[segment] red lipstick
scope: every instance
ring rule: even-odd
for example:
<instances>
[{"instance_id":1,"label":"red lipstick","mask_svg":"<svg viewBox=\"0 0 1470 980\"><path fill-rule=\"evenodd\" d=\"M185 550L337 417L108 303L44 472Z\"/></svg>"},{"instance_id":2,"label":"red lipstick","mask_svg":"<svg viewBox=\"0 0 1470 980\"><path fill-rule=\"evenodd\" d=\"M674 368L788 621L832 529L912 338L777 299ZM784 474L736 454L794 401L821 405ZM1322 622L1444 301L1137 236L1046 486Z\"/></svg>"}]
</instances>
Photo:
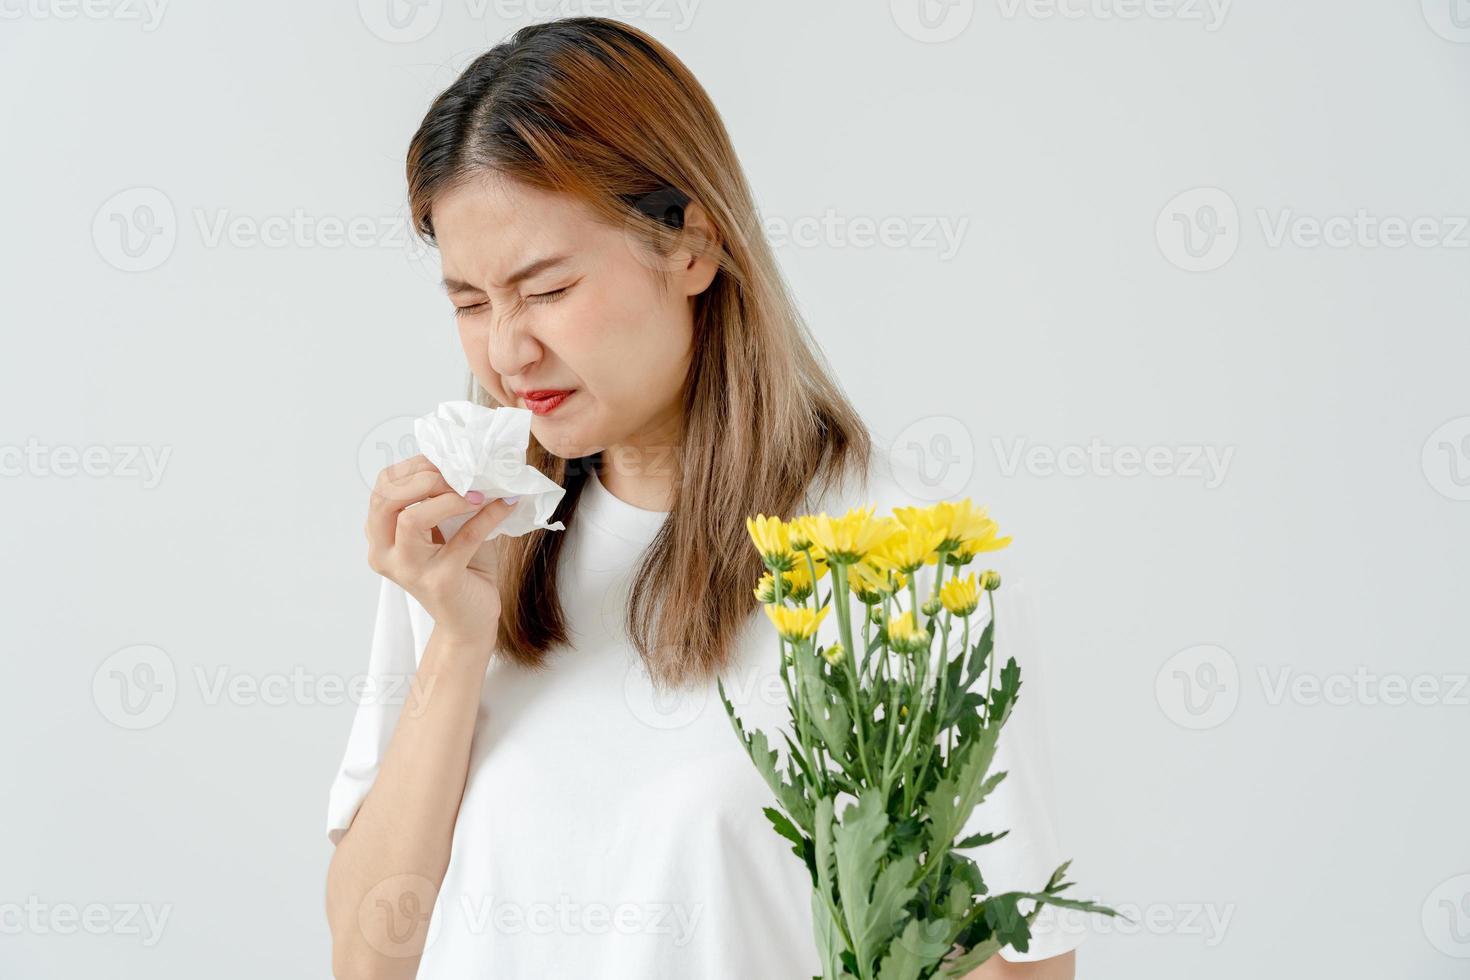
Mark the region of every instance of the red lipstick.
<instances>
[{"instance_id":1,"label":"red lipstick","mask_svg":"<svg viewBox=\"0 0 1470 980\"><path fill-rule=\"evenodd\" d=\"M516 392L525 403L527 408L538 416L544 416L550 414L576 390L573 389L542 389Z\"/></svg>"}]
</instances>

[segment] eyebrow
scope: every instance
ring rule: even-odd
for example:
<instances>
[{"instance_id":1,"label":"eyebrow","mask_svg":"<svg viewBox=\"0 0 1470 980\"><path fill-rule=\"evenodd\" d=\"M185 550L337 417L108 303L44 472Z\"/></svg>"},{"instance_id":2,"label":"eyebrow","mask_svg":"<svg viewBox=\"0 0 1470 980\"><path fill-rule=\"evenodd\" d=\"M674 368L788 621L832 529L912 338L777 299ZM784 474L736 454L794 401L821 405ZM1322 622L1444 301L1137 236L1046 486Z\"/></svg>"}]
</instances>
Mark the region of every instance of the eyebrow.
<instances>
[{"instance_id":1,"label":"eyebrow","mask_svg":"<svg viewBox=\"0 0 1470 980\"><path fill-rule=\"evenodd\" d=\"M517 284L523 280L547 269L569 261L570 256L564 255L556 255L541 258L529 263L510 275L503 285L508 288ZM449 292L480 290L478 286L459 280L446 277L442 283L445 289Z\"/></svg>"}]
</instances>

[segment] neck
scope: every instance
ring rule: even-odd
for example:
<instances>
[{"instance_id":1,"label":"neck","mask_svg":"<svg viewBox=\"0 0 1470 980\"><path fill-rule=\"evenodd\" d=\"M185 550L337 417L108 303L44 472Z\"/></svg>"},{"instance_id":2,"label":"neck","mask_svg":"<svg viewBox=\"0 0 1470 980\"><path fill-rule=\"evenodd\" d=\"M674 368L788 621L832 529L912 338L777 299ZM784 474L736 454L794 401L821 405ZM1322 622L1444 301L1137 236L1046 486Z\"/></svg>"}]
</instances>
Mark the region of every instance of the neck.
<instances>
[{"instance_id":1,"label":"neck","mask_svg":"<svg viewBox=\"0 0 1470 980\"><path fill-rule=\"evenodd\" d=\"M669 440L655 440L653 444L631 444L609 445L603 450L597 475L604 488L614 496L628 504L646 510L671 511L675 485L675 474L680 458L677 445Z\"/></svg>"}]
</instances>

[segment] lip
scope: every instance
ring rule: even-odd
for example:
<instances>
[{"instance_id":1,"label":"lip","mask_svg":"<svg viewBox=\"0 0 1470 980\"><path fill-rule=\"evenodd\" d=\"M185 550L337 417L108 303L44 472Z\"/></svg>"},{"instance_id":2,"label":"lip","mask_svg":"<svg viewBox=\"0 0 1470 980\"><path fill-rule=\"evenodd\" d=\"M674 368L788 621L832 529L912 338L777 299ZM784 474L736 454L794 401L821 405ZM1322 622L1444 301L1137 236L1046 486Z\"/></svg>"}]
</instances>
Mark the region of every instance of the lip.
<instances>
[{"instance_id":1,"label":"lip","mask_svg":"<svg viewBox=\"0 0 1470 980\"><path fill-rule=\"evenodd\" d=\"M522 399L528 409L538 416L545 416L552 412L576 391L573 389L543 389L520 392L516 392Z\"/></svg>"}]
</instances>

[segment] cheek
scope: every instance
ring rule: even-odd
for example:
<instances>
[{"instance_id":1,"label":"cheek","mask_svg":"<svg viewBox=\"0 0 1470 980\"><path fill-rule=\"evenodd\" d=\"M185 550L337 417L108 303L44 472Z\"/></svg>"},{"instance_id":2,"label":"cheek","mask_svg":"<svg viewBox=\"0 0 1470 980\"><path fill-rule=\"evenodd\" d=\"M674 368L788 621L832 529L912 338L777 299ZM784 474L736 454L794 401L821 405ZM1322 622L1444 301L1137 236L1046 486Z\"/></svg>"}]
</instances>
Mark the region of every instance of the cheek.
<instances>
[{"instance_id":1,"label":"cheek","mask_svg":"<svg viewBox=\"0 0 1470 980\"><path fill-rule=\"evenodd\" d=\"M638 287L588 292L594 298L574 310L569 309L558 333L559 352L583 381L603 400L631 406L667 400L670 387L679 385L687 368L692 331L688 313L650 285L645 289L640 281ZM641 269L627 274L641 275Z\"/></svg>"},{"instance_id":2,"label":"cheek","mask_svg":"<svg viewBox=\"0 0 1470 980\"><path fill-rule=\"evenodd\" d=\"M468 366L481 387L486 389L497 401L506 402L506 394L499 389L498 377L490 365L484 328L474 326L469 320L459 320L458 325L458 333L461 346Z\"/></svg>"}]
</instances>

